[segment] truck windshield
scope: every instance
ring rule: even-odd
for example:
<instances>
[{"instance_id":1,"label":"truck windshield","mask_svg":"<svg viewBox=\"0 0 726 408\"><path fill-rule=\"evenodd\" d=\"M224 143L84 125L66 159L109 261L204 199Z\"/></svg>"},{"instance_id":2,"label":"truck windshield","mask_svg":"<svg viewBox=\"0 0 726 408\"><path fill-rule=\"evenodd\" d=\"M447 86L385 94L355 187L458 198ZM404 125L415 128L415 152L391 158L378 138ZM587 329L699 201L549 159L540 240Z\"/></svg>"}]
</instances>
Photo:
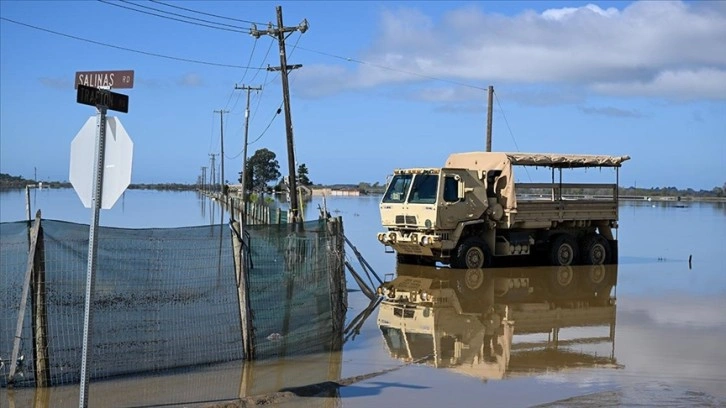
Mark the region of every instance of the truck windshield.
<instances>
[{"instance_id":1,"label":"truck windshield","mask_svg":"<svg viewBox=\"0 0 726 408\"><path fill-rule=\"evenodd\" d=\"M412 175L408 174L400 174L394 176L389 185L388 189L385 194L382 201L384 203L403 203L405 200L412 179Z\"/></svg>"},{"instance_id":2,"label":"truck windshield","mask_svg":"<svg viewBox=\"0 0 726 408\"><path fill-rule=\"evenodd\" d=\"M408 202L410 203L431 204L436 203L436 196L438 184L438 175L426 174L420 174L415 177Z\"/></svg>"}]
</instances>

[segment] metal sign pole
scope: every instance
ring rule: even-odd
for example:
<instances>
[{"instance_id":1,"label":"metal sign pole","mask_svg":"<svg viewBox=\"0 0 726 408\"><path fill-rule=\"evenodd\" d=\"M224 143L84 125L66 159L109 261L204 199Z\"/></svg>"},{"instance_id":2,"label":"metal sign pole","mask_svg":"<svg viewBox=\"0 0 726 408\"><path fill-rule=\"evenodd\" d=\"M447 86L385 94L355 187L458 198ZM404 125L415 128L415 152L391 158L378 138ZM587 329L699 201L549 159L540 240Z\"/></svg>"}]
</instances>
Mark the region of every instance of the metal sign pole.
<instances>
[{"instance_id":1,"label":"metal sign pole","mask_svg":"<svg viewBox=\"0 0 726 408\"><path fill-rule=\"evenodd\" d=\"M99 224L99 215L102 204L102 194L105 152L106 122L107 106L98 106L99 114L96 148L96 153L94 175L94 182L92 198L92 217L89 232L87 274L84 313L83 340L81 367L80 394L79 408L88 408L88 385L90 374L88 368L90 362L89 349L91 345L92 313L91 308L94 289L98 242L96 238Z\"/></svg>"}]
</instances>

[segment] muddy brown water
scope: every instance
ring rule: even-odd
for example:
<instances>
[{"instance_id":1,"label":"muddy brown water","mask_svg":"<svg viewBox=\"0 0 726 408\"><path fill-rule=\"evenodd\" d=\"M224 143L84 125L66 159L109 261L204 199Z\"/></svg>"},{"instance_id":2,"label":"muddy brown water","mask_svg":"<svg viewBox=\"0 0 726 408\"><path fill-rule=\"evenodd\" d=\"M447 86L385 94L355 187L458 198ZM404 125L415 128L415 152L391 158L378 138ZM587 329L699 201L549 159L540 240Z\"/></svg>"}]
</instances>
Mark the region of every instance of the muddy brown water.
<instances>
[{"instance_id":1,"label":"muddy brown water","mask_svg":"<svg viewBox=\"0 0 726 408\"><path fill-rule=\"evenodd\" d=\"M574 299L552 298L552 290L539 290L551 281L531 276L540 270L519 270L516 276L532 278L533 293L513 291L497 302L511 307L511 341L484 348L481 333L485 318L440 313L436 327L453 335L453 343L445 336L426 336L412 328L401 335L379 319L382 308L374 311L355 338L347 342L341 352L250 363L237 362L181 370L155 375L118 378L91 382L89 406L112 407L185 406L242 406L254 403L288 407L354 407L385 406L426 407L491 405L513 407L546 406L562 407L637 406L726 406L726 253L726 204L692 203L624 202L621 206L619 236L620 260L609 295L614 301L598 303L587 296ZM393 255L384 253L374 236L379 228L376 197L327 198L328 211L344 218L346 234L380 275L427 273L397 267ZM46 389L0 389L0 407L73 407L78 405L78 384ZM540 310L523 304L539 303L559 304L558 309L595 309L596 316L543 316L533 322L525 312ZM348 321L366 307L369 301L358 291L350 292ZM309 217L314 217L318 201L308 204ZM445 351L458 342L458 353ZM558 326L556 346L551 328ZM170 198L159 192L154 201ZM351 278L347 287L357 289ZM611 309L614 319L607 321Z\"/></svg>"}]
</instances>

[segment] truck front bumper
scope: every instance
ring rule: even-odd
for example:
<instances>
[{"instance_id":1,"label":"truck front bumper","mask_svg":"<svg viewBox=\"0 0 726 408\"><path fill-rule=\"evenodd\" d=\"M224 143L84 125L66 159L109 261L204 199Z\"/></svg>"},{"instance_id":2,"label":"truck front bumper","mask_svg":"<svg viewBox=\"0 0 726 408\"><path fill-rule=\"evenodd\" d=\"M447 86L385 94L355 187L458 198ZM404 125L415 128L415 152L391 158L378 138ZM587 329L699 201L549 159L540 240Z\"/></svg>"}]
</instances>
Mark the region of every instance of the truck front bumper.
<instances>
[{"instance_id":1,"label":"truck front bumper","mask_svg":"<svg viewBox=\"0 0 726 408\"><path fill-rule=\"evenodd\" d=\"M416 232L408 233L403 233L396 231L387 231L376 234L378 239L383 245L392 247L397 252L403 254L411 254L429 256L433 255L432 250L441 248L441 238L435 235Z\"/></svg>"}]
</instances>

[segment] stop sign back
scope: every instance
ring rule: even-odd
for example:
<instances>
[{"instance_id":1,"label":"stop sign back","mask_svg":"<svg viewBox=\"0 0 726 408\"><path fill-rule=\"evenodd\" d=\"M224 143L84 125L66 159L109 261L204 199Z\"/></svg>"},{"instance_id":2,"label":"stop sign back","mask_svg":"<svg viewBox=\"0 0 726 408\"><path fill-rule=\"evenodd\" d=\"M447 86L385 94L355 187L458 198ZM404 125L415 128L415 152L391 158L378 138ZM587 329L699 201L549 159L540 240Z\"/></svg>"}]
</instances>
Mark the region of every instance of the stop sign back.
<instances>
[{"instance_id":1,"label":"stop sign back","mask_svg":"<svg viewBox=\"0 0 726 408\"><path fill-rule=\"evenodd\" d=\"M133 142L117 117L107 117L106 128L104 174L102 188L101 208L110 209L130 184L131 176L133 149ZM98 119L95 115L90 117L72 141L71 146L70 169L69 179L83 204L87 208L91 208L94 179L94 163L96 151L97 123Z\"/></svg>"}]
</instances>

